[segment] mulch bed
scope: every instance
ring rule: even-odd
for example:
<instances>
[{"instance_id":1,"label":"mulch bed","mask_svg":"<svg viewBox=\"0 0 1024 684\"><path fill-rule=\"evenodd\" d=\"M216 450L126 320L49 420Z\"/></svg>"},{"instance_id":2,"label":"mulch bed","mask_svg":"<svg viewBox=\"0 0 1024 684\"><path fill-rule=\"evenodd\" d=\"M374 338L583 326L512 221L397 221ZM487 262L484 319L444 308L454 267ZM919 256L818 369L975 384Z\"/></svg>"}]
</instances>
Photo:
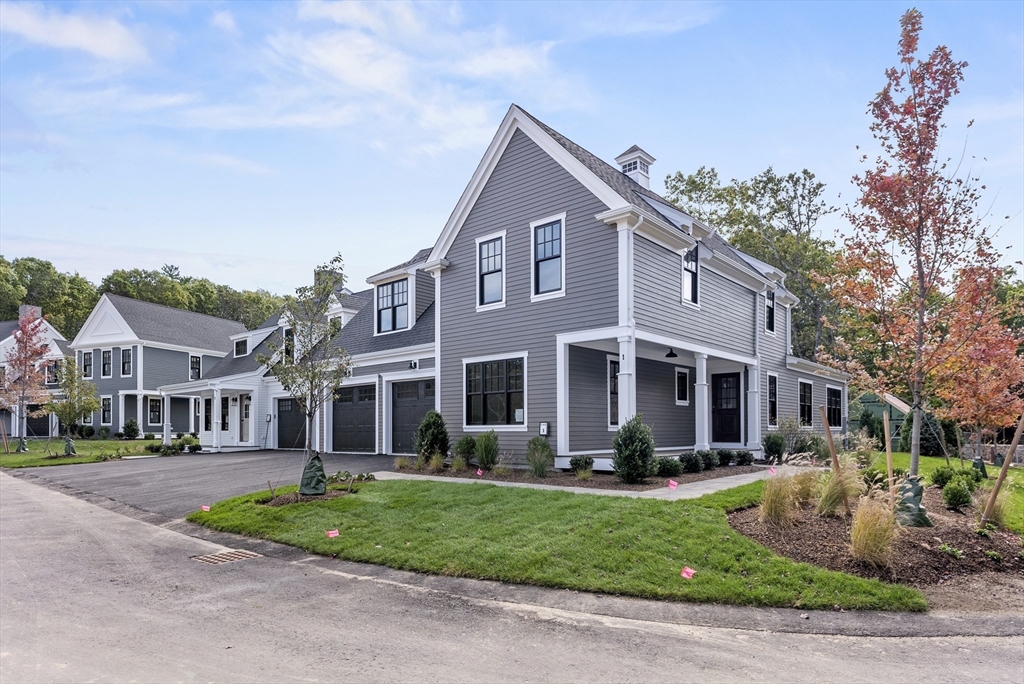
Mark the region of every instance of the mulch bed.
<instances>
[{"instance_id":1,"label":"mulch bed","mask_svg":"<svg viewBox=\"0 0 1024 684\"><path fill-rule=\"evenodd\" d=\"M941 500L941 490L935 487L925 489L924 502L928 514L935 526L930 528L902 528L894 546L890 568L878 568L853 558L850 554L850 518L823 518L815 515L812 507L802 508L794 527L781 530L758 523L758 507L735 511L729 515L729 522L738 531L779 554L795 560L864 577L905 584L923 589L980 573L1008 573L1021 577L1024 573L1024 560L1020 559L1021 537L1006 531L992 531L988 537L977 534L976 510L966 507L961 514L947 510ZM958 559L938 548L944 543L962 551L963 557ZM1002 554L1002 561L996 561L987 557L984 551L994 551Z\"/></svg>"},{"instance_id":2,"label":"mulch bed","mask_svg":"<svg viewBox=\"0 0 1024 684\"><path fill-rule=\"evenodd\" d=\"M684 473L670 478L657 477L649 478L645 484L633 485L624 484L613 474L595 472L590 479L580 480L573 472L549 472L545 478L536 478L529 470L517 468L512 470L507 474L497 474L493 471L484 471L481 476L476 476L476 468L472 466L461 473L457 473L448 468L440 472L433 472L426 470L419 472L409 469L394 472L401 472L486 481L518 482L571 487L635 491L647 491L667 487L670 479L682 484L761 471L765 467L753 466L728 466L698 473Z\"/></svg>"},{"instance_id":3,"label":"mulch bed","mask_svg":"<svg viewBox=\"0 0 1024 684\"><path fill-rule=\"evenodd\" d=\"M345 489L334 489L328 488L325 494L320 496L306 495L301 495L297 492L293 492L276 496L266 501L259 502L264 505L273 507L298 503L321 501L333 499L348 495L347 485ZM352 493L356 493L354 489Z\"/></svg>"}]
</instances>

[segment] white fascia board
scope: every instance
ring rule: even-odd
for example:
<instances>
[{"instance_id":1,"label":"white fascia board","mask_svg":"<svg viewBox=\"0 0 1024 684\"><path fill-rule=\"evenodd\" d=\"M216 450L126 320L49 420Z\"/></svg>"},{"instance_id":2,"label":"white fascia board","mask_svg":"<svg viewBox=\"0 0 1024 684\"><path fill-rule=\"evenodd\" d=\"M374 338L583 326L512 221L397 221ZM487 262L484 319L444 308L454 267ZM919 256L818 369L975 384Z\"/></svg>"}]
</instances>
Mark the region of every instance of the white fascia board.
<instances>
[{"instance_id":1,"label":"white fascia board","mask_svg":"<svg viewBox=\"0 0 1024 684\"><path fill-rule=\"evenodd\" d=\"M202 379L180 383L159 386L155 391L164 392L176 392L210 390L217 388L224 389L253 389L263 384L262 374L263 368L246 373L207 379ZM127 394L135 394L138 390L123 390Z\"/></svg>"},{"instance_id":2,"label":"white fascia board","mask_svg":"<svg viewBox=\"0 0 1024 684\"><path fill-rule=\"evenodd\" d=\"M366 282L371 285L375 285L385 284L390 281L396 280L411 276L424 265L424 261L418 261L403 268L395 269L382 273L377 274L366 279Z\"/></svg>"},{"instance_id":3,"label":"white fascia board","mask_svg":"<svg viewBox=\"0 0 1024 684\"><path fill-rule=\"evenodd\" d=\"M164 349L174 351L186 352L193 355L203 355L221 358L227 356L230 352L182 346L142 340L139 340L132 343L147 347Z\"/></svg>"},{"instance_id":4,"label":"white fascia board","mask_svg":"<svg viewBox=\"0 0 1024 684\"><path fill-rule=\"evenodd\" d=\"M779 287L776 291L776 302L786 306L794 306L800 303L799 299L789 291Z\"/></svg>"},{"instance_id":5,"label":"white fascia board","mask_svg":"<svg viewBox=\"0 0 1024 684\"><path fill-rule=\"evenodd\" d=\"M706 260L703 259L705 267L755 292L762 292L772 284L768 280L751 274L735 265L731 261L726 259L709 247L706 251L711 253L710 258Z\"/></svg>"},{"instance_id":6,"label":"white fascia board","mask_svg":"<svg viewBox=\"0 0 1024 684\"><path fill-rule=\"evenodd\" d=\"M794 356L788 355L786 359L786 364L788 369L803 372L820 376L844 383L850 379L850 375L821 364Z\"/></svg>"},{"instance_id":7,"label":"white fascia board","mask_svg":"<svg viewBox=\"0 0 1024 684\"><path fill-rule=\"evenodd\" d=\"M140 343L139 339L127 322L104 293L99 300L73 341L69 344L73 350L118 346ZM115 341L107 339L93 339L94 335L91 335L93 324L102 313L108 313L118 324L121 328L132 332L133 337L124 337Z\"/></svg>"},{"instance_id":8,"label":"white fascia board","mask_svg":"<svg viewBox=\"0 0 1024 684\"><path fill-rule=\"evenodd\" d=\"M373 352L351 356L352 365L364 366L399 361L412 360L434 355L434 343L422 344L424 345L413 346L377 352Z\"/></svg>"},{"instance_id":9,"label":"white fascia board","mask_svg":"<svg viewBox=\"0 0 1024 684\"><path fill-rule=\"evenodd\" d=\"M636 339L650 342L668 347L682 349L692 352L706 354L711 357L742 363L753 366L757 364L757 359L754 357L718 349L649 331L637 329L636 334Z\"/></svg>"},{"instance_id":10,"label":"white fascia board","mask_svg":"<svg viewBox=\"0 0 1024 684\"><path fill-rule=\"evenodd\" d=\"M445 258L460 229L516 130L521 130L556 162L581 183L610 209L624 206L629 203L572 155L515 105L512 105L498 129L427 259L427 263L433 263Z\"/></svg>"},{"instance_id":11,"label":"white fascia board","mask_svg":"<svg viewBox=\"0 0 1024 684\"><path fill-rule=\"evenodd\" d=\"M696 240L691 236L685 233L648 211L633 205L623 207L610 210L595 215L595 219L610 225L617 225L624 222L638 234L663 247L679 254L684 254L695 246Z\"/></svg>"}]
</instances>

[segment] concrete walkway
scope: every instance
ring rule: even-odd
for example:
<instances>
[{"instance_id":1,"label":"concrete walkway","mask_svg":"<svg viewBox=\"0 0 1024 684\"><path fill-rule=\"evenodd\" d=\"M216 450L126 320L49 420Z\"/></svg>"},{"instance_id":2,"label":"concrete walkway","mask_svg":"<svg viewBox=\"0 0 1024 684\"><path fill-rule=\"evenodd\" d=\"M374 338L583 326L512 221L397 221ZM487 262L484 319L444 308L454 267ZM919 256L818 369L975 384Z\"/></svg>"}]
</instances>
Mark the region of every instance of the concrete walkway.
<instances>
[{"instance_id":1,"label":"concrete walkway","mask_svg":"<svg viewBox=\"0 0 1024 684\"><path fill-rule=\"evenodd\" d=\"M471 477L459 478L381 471L373 473L378 480L416 480L466 484L482 483L505 487L514 487L585 494L666 500L690 499L753 482L768 477L768 467L757 472L711 479L679 485L675 490L665 487L644 491L637 491L560 486L518 482L507 482L475 479Z\"/></svg>"}]
</instances>

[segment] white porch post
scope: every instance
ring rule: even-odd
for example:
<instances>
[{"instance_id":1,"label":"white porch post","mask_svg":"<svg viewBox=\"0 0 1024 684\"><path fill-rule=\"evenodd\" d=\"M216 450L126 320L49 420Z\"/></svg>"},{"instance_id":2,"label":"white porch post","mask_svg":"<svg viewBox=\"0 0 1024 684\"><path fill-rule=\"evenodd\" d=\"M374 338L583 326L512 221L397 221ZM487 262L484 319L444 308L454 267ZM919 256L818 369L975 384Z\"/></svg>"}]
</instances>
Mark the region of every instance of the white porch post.
<instances>
[{"instance_id":1,"label":"white porch post","mask_svg":"<svg viewBox=\"0 0 1024 684\"><path fill-rule=\"evenodd\" d=\"M18 405L14 405L10 407L11 421L11 437L20 437L20 428L21 424Z\"/></svg>"},{"instance_id":2,"label":"white porch post","mask_svg":"<svg viewBox=\"0 0 1024 684\"><path fill-rule=\"evenodd\" d=\"M119 401L118 408L119 412L118 425L118 431L123 433L124 429L125 419L125 396L123 393L119 393Z\"/></svg>"},{"instance_id":3,"label":"white porch post","mask_svg":"<svg viewBox=\"0 0 1024 684\"><path fill-rule=\"evenodd\" d=\"M636 415L636 346L635 337L631 335L618 338L619 348L618 399L619 422L620 426Z\"/></svg>"},{"instance_id":4,"label":"white porch post","mask_svg":"<svg viewBox=\"0 0 1024 684\"><path fill-rule=\"evenodd\" d=\"M193 397L189 397L189 432L197 432L195 422L195 413L197 406L197 399Z\"/></svg>"},{"instance_id":5,"label":"white porch post","mask_svg":"<svg viewBox=\"0 0 1024 684\"><path fill-rule=\"evenodd\" d=\"M709 449L710 404L709 389L707 374L707 353L696 353L695 410L695 450L705 450Z\"/></svg>"},{"instance_id":6,"label":"white porch post","mask_svg":"<svg viewBox=\"0 0 1024 684\"><path fill-rule=\"evenodd\" d=\"M219 387L214 387L214 394L211 421L211 426L213 433L213 450L218 453L221 449L221 422L220 418L221 406L221 391Z\"/></svg>"},{"instance_id":7,"label":"white porch post","mask_svg":"<svg viewBox=\"0 0 1024 684\"><path fill-rule=\"evenodd\" d=\"M759 365L755 365L748 373L747 410L746 412L748 424L748 433L747 448L760 446L760 428L761 424L760 413L761 407L759 389L760 385L761 373Z\"/></svg>"},{"instance_id":8,"label":"white porch post","mask_svg":"<svg viewBox=\"0 0 1024 684\"><path fill-rule=\"evenodd\" d=\"M161 393L160 397L162 406L163 432L163 444L168 445L171 443L171 429L170 404L170 398L166 393Z\"/></svg>"}]
</instances>

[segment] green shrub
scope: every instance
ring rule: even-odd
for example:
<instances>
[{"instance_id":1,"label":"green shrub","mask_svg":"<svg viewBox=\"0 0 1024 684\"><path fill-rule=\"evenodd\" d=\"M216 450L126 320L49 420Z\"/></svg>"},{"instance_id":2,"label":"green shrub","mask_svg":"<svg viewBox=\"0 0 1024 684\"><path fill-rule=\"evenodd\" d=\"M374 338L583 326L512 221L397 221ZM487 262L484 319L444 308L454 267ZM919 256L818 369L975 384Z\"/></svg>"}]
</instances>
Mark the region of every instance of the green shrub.
<instances>
[{"instance_id":1,"label":"green shrub","mask_svg":"<svg viewBox=\"0 0 1024 684\"><path fill-rule=\"evenodd\" d=\"M99 439L105 440L109 439L111 432L110 427L104 426L99 428L98 435Z\"/></svg>"},{"instance_id":2,"label":"green shrub","mask_svg":"<svg viewBox=\"0 0 1024 684\"><path fill-rule=\"evenodd\" d=\"M761 523L779 528L788 527L793 524L797 514L797 506L792 478L778 475L766 478L762 492L761 504L758 514L758 519Z\"/></svg>"},{"instance_id":3,"label":"green shrub","mask_svg":"<svg viewBox=\"0 0 1024 684\"><path fill-rule=\"evenodd\" d=\"M479 467L484 470L491 470L496 465L498 458L498 436L493 429L479 435L476 440L476 456Z\"/></svg>"},{"instance_id":4,"label":"green shrub","mask_svg":"<svg viewBox=\"0 0 1024 684\"><path fill-rule=\"evenodd\" d=\"M709 471L715 469L718 463L718 458L715 452L707 450L702 450L695 452L702 461L703 470Z\"/></svg>"},{"instance_id":5,"label":"green shrub","mask_svg":"<svg viewBox=\"0 0 1024 684\"><path fill-rule=\"evenodd\" d=\"M957 470L957 476L968 482L972 493L985 478L980 470L972 467L965 467Z\"/></svg>"},{"instance_id":6,"label":"green shrub","mask_svg":"<svg viewBox=\"0 0 1024 684\"><path fill-rule=\"evenodd\" d=\"M923 419L921 427L920 448L921 455L934 456L944 456L942 441L947 441L942 425L932 414L922 414ZM910 452L912 439L913 415L908 413L901 427L899 446L899 451Z\"/></svg>"},{"instance_id":7,"label":"green shrub","mask_svg":"<svg viewBox=\"0 0 1024 684\"><path fill-rule=\"evenodd\" d=\"M430 410L425 415L418 427L414 445L415 453L422 453L431 456L436 453L447 455L450 447L450 442L445 423L440 413L434 410Z\"/></svg>"},{"instance_id":8,"label":"green shrub","mask_svg":"<svg viewBox=\"0 0 1024 684\"><path fill-rule=\"evenodd\" d=\"M719 467L725 467L730 465L730 464L737 455L734 451L726 449L721 449L716 452L717 456L717 461L716 465Z\"/></svg>"},{"instance_id":9,"label":"green shrub","mask_svg":"<svg viewBox=\"0 0 1024 684\"><path fill-rule=\"evenodd\" d=\"M682 463L676 458L662 456L657 458L657 475L660 477L674 477L680 475L683 470Z\"/></svg>"},{"instance_id":10,"label":"green shrub","mask_svg":"<svg viewBox=\"0 0 1024 684\"><path fill-rule=\"evenodd\" d=\"M593 469L594 461L592 457L587 455L578 455L570 458L570 462L569 463L570 469L578 475L584 471L592 471Z\"/></svg>"},{"instance_id":11,"label":"green shrub","mask_svg":"<svg viewBox=\"0 0 1024 684\"><path fill-rule=\"evenodd\" d=\"M986 557L998 563L1003 560L1002 554L997 551L991 550L986 550L984 553Z\"/></svg>"},{"instance_id":12,"label":"green shrub","mask_svg":"<svg viewBox=\"0 0 1024 684\"><path fill-rule=\"evenodd\" d=\"M870 437L880 441L884 440L884 428L883 419L875 415L868 409L864 409L861 413L858 421L860 425L861 429L865 430Z\"/></svg>"},{"instance_id":13,"label":"green shrub","mask_svg":"<svg viewBox=\"0 0 1024 684\"><path fill-rule=\"evenodd\" d=\"M650 427L643 423L642 416L639 413L624 423L617 431L613 439L613 471L625 484L637 484L643 482L656 471L655 445Z\"/></svg>"},{"instance_id":14,"label":"green shrub","mask_svg":"<svg viewBox=\"0 0 1024 684\"><path fill-rule=\"evenodd\" d=\"M947 543L943 543L939 545L939 550L957 559L961 559L963 556L963 551Z\"/></svg>"},{"instance_id":15,"label":"green shrub","mask_svg":"<svg viewBox=\"0 0 1024 684\"><path fill-rule=\"evenodd\" d=\"M454 456L460 456L467 463L476 455L476 441L471 435L463 435L456 443L454 447Z\"/></svg>"},{"instance_id":16,"label":"green shrub","mask_svg":"<svg viewBox=\"0 0 1024 684\"><path fill-rule=\"evenodd\" d=\"M754 456L752 452L745 450L740 450L735 452L735 460L737 466L748 466L753 464Z\"/></svg>"},{"instance_id":17,"label":"green shrub","mask_svg":"<svg viewBox=\"0 0 1024 684\"><path fill-rule=\"evenodd\" d=\"M114 434L114 438L118 440L122 440L124 437L124 433L122 432L115 432Z\"/></svg>"},{"instance_id":18,"label":"green shrub","mask_svg":"<svg viewBox=\"0 0 1024 684\"><path fill-rule=\"evenodd\" d=\"M766 459L770 462L781 463L781 459L786 449L786 441L782 434L775 432L771 432L763 438L762 443L765 453Z\"/></svg>"},{"instance_id":19,"label":"green shrub","mask_svg":"<svg viewBox=\"0 0 1024 684\"><path fill-rule=\"evenodd\" d=\"M813 433L804 435L798 440L793 453L810 453L815 460L826 462L831 459L831 453L828 447L827 441L823 435Z\"/></svg>"},{"instance_id":20,"label":"green shrub","mask_svg":"<svg viewBox=\"0 0 1024 684\"><path fill-rule=\"evenodd\" d=\"M704 469L703 460L700 456L693 452L685 452L679 456L679 460L685 472L690 473L696 473L700 472Z\"/></svg>"},{"instance_id":21,"label":"green shrub","mask_svg":"<svg viewBox=\"0 0 1024 684\"><path fill-rule=\"evenodd\" d=\"M146 440L154 440L155 438L154 434L152 433L145 433L144 438Z\"/></svg>"},{"instance_id":22,"label":"green shrub","mask_svg":"<svg viewBox=\"0 0 1024 684\"><path fill-rule=\"evenodd\" d=\"M184 434L185 433L179 432L177 434L176 432L175 438L176 440L180 440L183 438Z\"/></svg>"},{"instance_id":23,"label":"green shrub","mask_svg":"<svg viewBox=\"0 0 1024 684\"><path fill-rule=\"evenodd\" d=\"M585 481L591 479L593 475L593 471L591 467L575 471L576 478Z\"/></svg>"},{"instance_id":24,"label":"green shrub","mask_svg":"<svg viewBox=\"0 0 1024 684\"><path fill-rule=\"evenodd\" d=\"M85 439L89 439L93 437L95 433L94 427L90 425L85 425L81 427L80 435Z\"/></svg>"},{"instance_id":25,"label":"green shrub","mask_svg":"<svg viewBox=\"0 0 1024 684\"><path fill-rule=\"evenodd\" d=\"M181 445L177 443L172 442L171 444L160 445L159 449L159 453L164 456L175 455L180 454L182 451Z\"/></svg>"},{"instance_id":26,"label":"green shrub","mask_svg":"<svg viewBox=\"0 0 1024 684\"><path fill-rule=\"evenodd\" d=\"M147 452L152 453L160 453L162 445L157 443L147 443L144 448Z\"/></svg>"},{"instance_id":27,"label":"green shrub","mask_svg":"<svg viewBox=\"0 0 1024 684\"><path fill-rule=\"evenodd\" d=\"M943 465L933 470L929 478L931 483L939 488L943 488L957 475L957 471L953 466L947 465Z\"/></svg>"},{"instance_id":28,"label":"green shrub","mask_svg":"<svg viewBox=\"0 0 1024 684\"><path fill-rule=\"evenodd\" d=\"M970 505L972 500L971 491L967 483L961 478L954 478L945 485L942 490L943 501L947 508L954 511L959 511L962 507Z\"/></svg>"},{"instance_id":29,"label":"green shrub","mask_svg":"<svg viewBox=\"0 0 1024 684\"><path fill-rule=\"evenodd\" d=\"M545 477L549 468L553 466L554 462L554 456L549 443L543 436L535 436L528 441L526 454L527 462L533 475L539 478Z\"/></svg>"},{"instance_id":30,"label":"green shrub","mask_svg":"<svg viewBox=\"0 0 1024 684\"><path fill-rule=\"evenodd\" d=\"M135 418L130 418L124 423L123 434L125 439L130 440L138 439L140 432L139 424Z\"/></svg>"}]
</instances>

